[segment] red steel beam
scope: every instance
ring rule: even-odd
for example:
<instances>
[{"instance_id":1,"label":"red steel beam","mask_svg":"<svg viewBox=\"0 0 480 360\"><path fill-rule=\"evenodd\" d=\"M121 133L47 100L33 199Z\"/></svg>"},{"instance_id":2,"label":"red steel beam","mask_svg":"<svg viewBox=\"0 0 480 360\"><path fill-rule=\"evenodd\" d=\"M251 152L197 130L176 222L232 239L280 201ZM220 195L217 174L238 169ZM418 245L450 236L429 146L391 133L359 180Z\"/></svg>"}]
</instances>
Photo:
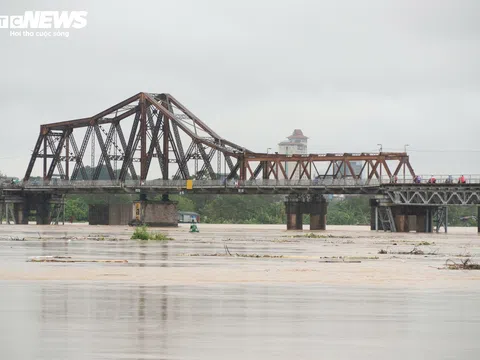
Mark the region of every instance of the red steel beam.
<instances>
[{"instance_id":1,"label":"red steel beam","mask_svg":"<svg viewBox=\"0 0 480 360\"><path fill-rule=\"evenodd\" d=\"M112 113L117 110L118 110L131 103L139 100L142 93L139 93L105 110L91 117L78 119L46 124L40 125L44 128L50 130L61 130L65 128L72 128L85 127L91 125L93 120L94 121L98 120L97 124L102 124L117 121L118 117L109 119L102 119L103 117ZM127 111L131 113L131 110ZM125 114L121 114L120 116Z\"/></svg>"},{"instance_id":2,"label":"red steel beam","mask_svg":"<svg viewBox=\"0 0 480 360\"><path fill-rule=\"evenodd\" d=\"M240 175L240 179L245 180L249 172L251 177L260 177L267 179L272 175L277 179L288 179L284 164L292 162L293 170L290 177L298 170L300 179L305 178L311 179L315 177L312 170L316 171L317 176L327 176L341 177L346 176L346 170L350 171L351 176L357 178L366 170L368 179L380 178L383 170L387 176L397 175L402 166L407 167L411 175L415 175L406 152L357 153L296 154L289 155L283 154L276 154L255 153L221 137L191 112L175 98L169 94L151 94L141 92L91 117L41 125L41 135L44 135L44 177L48 168L46 162L47 157L46 138L47 133L53 130L71 131L75 128L84 127L108 123L117 123L139 111L140 115L141 179L145 180L147 173L147 135L146 108L151 105L159 111L164 117L163 128L163 160L166 170L169 164L170 121L191 138L193 142L202 144L212 149L222 152L226 158L235 157L239 165L237 174ZM184 113L197 125L209 134L210 138L200 137L174 116L172 105ZM323 175L318 172L316 164L322 162L330 163L327 170ZM355 174L351 162L364 162L360 174ZM70 176L68 167L70 143L67 139L66 147L67 171L66 177ZM258 173L252 171L253 162L265 164ZM389 169L387 161L400 161L393 172ZM110 118L105 117L121 110L121 114ZM130 109L124 107L138 101L138 104ZM167 170L163 174L163 179L168 179L169 174ZM333 164L333 174L330 173ZM368 170L364 169L368 166Z\"/></svg>"},{"instance_id":3,"label":"red steel beam","mask_svg":"<svg viewBox=\"0 0 480 360\"><path fill-rule=\"evenodd\" d=\"M146 101L145 97L142 92L140 95L140 132L141 152L140 161L141 167L140 176L140 180L146 180L147 172L147 132L146 109Z\"/></svg>"}]
</instances>

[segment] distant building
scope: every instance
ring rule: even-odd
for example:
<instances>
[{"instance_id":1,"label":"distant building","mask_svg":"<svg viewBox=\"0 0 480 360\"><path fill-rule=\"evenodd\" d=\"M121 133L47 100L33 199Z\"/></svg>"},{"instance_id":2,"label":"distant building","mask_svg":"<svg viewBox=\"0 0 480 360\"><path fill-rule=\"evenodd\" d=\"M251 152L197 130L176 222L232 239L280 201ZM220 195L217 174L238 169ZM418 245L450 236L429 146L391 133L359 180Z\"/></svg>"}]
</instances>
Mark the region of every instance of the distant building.
<instances>
[{"instance_id":1,"label":"distant building","mask_svg":"<svg viewBox=\"0 0 480 360\"><path fill-rule=\"evenodd\" d=\"M308 154L307 147L307 142L308 138L303 133L301 129L295 129L291 135L287 137L288 140L280 142L278 145L278 153L281 154L291 155L298 154ZM288 178L292 177L292 180L298 180L301 172L301 168L299 167L295 169L296 162L285 162L284 167ZM295 172L292 176L293 170Z\"/></svg>"},{"instance_id":2,"label":"distant building","mask_svg":"<svg viewBox=\"0 0 480 360\"><path fill-rule=\"evenodd\" d=\"M350 164L354 172L354 175L357 176L359 175L362 169L363 163L359 161L351 161ZM347 166L345 166L345 172L347 177L353 176L352 175L350 168ZM342 177L344 173L344 169L343 166L339 169L339 173L338 176Z\"/></svg>"}]
</instances>

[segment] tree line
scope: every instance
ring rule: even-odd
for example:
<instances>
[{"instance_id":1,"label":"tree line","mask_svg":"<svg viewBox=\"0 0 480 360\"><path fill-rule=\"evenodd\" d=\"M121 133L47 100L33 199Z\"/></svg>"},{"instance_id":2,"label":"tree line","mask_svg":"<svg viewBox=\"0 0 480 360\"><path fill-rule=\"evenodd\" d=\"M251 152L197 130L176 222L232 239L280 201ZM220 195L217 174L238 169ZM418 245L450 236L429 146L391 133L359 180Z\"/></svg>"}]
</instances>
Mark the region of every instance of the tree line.
<instances>
[{"instance_id":1,"label":"tree line","mask_svg":"<svg viewBox=\"0 0 480 360\"><path fill-rule=\"evenodd\" d=\"M203 223L265 224L286 224L286 218L284 196L274 195L210 195L188 194L186 195L170 195L170 200L179 202L177 207L179 211L195 212L199 214ZM370 225L370 215L369 198L361 196L348 196L343 198L335 197L329 200L327 212L327 223L331 225ZM88 204L102 204L131 203L138 199L138 195L96 195L73 195L67 197L65 208L66 219L73 219L80 222L88 221ZM476 226L476 206L449 206L448 211L448 226ZM309 215L304 215L304 223L309 223ZM154 200L160 200L162 195L157 195Z\"/></svg>"}]
</instances>

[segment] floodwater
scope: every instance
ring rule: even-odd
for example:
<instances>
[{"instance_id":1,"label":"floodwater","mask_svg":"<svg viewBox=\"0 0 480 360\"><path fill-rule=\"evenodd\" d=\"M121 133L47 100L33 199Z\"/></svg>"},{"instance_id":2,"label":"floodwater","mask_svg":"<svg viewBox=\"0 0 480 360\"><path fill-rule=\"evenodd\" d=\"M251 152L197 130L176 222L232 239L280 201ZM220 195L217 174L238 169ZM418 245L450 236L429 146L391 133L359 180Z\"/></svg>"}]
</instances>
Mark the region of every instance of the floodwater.
<instances>
[{"instance_id":1,"label":"floodwater","mask_svg":"<svg viewBox=\"0 0 480 360\"><path fill-rule=\"evenodd\" d=\"M478 332L480 325L480 271L448 270L443 268L447 259L458 262L469 257L476 263L480 253L480 237L473 228L449 229L449 234L394 234L370 231L364 227L329 227L322 238L305 238L309 230L286 232L283 226L212 225L200 224L200 234L188 234L188 225L173 229L161 229L175 240L161 242L128 240L133 230L122 226L68 225L62 226L0 226L0 359L334 359L480 359ZM71 262L28 262L47 256ZM424 255L398 254L415 248L423 250ZM126 263L105 263L104 260L126 260ZM387 254L377 254L380 249L386 250Z\"/></svg>"}]
</instances>

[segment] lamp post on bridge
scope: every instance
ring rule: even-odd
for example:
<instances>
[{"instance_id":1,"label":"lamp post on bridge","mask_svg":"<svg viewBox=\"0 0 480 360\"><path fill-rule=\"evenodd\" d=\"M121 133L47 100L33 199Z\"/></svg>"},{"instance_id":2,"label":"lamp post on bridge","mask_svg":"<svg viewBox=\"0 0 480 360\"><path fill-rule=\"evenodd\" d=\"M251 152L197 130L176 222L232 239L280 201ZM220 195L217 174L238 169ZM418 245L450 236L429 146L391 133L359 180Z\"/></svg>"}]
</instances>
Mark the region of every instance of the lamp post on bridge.
<instances>
[{"instance_id":1,"label":"lamp post on bridge","mask_svg":"<svg viewBox=\"0 0 480 360\"><path fill-rule=\"evenodd\" d=\"M382 182L382 166L380 163L380 185ZM381 154L383 149L383 145L381 144L377 144L378 147L379 145L379 153Z\"/></svg>"},{"instance_id":2,"label":"lamp post on bridge","mask_svg":"<svg viewBox=\"0 0 480 360\"><path fill-rule=\"evenodd\" d=\"M405 183L405 162L403 165L403 183ZM411 145L407 144L405 144L404 147L404 151L406 155L407 152L407 147Z\"/></svg>"},{"instance_id":3,"label":"lamp post on bridge","mask_svg":"<svg viewBox=\"0 0 480 360\"><path fill-rule=\"evenodd\" d=\"M267 162L265 162L265 166L264 171L267 172L268 175L267 166ZM267 152L265 153L269 154L269 150L271 150L273 149L269 147L268 149L267 147Z\"/></svg>"}]
</instances>

